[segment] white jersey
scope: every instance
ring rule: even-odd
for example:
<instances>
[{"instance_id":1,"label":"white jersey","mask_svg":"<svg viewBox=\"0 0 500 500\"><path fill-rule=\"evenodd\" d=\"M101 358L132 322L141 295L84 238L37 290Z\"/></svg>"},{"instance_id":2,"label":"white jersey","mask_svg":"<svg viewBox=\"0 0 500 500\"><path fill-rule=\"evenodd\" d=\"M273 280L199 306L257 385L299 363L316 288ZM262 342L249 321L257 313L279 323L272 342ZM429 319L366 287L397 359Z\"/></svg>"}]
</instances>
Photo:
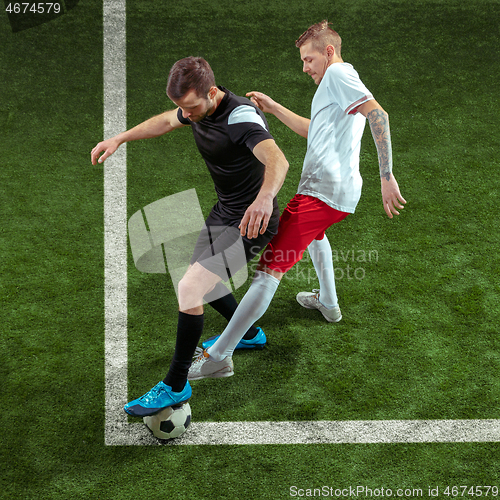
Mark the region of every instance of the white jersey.
<instances>
[{"instance_id":1,"label":"white jersey","mask_svg":"<svg viewBox=\"0 0 500 500\"><path fill-rule=\"evenodd\" d=\"M354 212L361 195L362 180L359 169L360 144L366 121L365 117L357 111L358 106L374 98L361 81L358 74L349 63L335 63L328 67L312 101L311 112L311 120L308 133L307 151L304 161L302 174L297 193L315 197L337 210L350 213Z\"/></svg>"}]
</instances>

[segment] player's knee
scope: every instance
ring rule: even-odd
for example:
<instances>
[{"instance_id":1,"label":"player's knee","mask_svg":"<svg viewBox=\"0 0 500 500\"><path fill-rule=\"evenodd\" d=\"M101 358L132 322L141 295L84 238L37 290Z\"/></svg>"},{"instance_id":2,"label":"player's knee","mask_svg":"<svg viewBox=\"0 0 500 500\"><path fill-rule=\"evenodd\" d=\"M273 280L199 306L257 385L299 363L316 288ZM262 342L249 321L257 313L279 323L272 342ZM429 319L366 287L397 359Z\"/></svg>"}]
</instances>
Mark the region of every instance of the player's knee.
<instances>
[{"instance_id":1,"label":"player's knee","mask_svg":"<svg viewBox=\"0 0 500 500\"><path fill-rule=\"evenodd\" d=\"M279 277L273 276L272 273L257 271L256 275L252 283L251 288L253 291L253 301L252 306L255 316L261 317L266 312L273 297L280 283L280 277L284 274L275 272Z\"/></svg>"},{"instance_id":2,"label":"player's knee","mask_svg":"<svg viewBox=\"0 0 500 500\"><path fill-rule=\"evenodd\" d=\"M185 276L178 282L178 298L179 306L180 310L188 310L203 304L203 293L193 280Z\"/></svg>"}]
</instances>

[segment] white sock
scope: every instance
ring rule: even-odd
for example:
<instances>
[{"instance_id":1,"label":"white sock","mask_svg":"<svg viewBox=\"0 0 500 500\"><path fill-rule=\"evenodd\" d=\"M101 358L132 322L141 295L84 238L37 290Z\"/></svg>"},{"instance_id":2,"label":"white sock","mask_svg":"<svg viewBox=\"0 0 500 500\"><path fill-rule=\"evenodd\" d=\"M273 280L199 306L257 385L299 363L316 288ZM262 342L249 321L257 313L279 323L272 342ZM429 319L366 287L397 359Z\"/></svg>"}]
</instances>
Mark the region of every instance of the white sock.
<instances>
[{"instance_id":1,"label":"white sock","mask_svg":"<svg viewBox=\"0 0 500 500\"><path fill-rule=\"evenodd\" d=\"M322 240L315 240L309 245L308 250L312 260L320 285L320 291L319 300L325 307L330 308L338 306L338 300L336 292L335 280L331 247L326 234Z\"/></svg>"},{"instance_id":2,"label":"white sock","mask_svg":"<svg viewBox=\"0 0 500 500\"><path fill-rule=\"evenodd\" d=\"M234 349L250 327L253 324L265 313L280 283L278 279L264 272L257 271L253 281L249 289L241 301L227 326L219 338L207 351L215 361L220 361L228 356L232 356Z\"/></svg>"}]
</instances>

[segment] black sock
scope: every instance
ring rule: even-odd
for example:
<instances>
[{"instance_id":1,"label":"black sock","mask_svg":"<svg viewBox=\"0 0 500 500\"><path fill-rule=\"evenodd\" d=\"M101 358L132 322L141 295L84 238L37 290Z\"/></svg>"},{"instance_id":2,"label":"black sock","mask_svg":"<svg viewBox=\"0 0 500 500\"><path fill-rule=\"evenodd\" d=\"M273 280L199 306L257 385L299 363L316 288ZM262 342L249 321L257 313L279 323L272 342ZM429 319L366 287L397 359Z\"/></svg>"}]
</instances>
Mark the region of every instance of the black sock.
<instances>
[{"instance_id":1,"label":"black sock","mask_svg":"<svg viewBox=\"0 0 500 500\"><path fill-rule=\"evenodd\" d=\"M170 386L174 392L181 392L187 381L187 377L194 353L202 334L203 329L204 315L191 315L180 312L179 313L175 352L168 373L163 381L165 384Z\"/></svg>"},{"instance_id":2,"label":"black sock","mask_svg":"<svg viewBox=\"0 0 500 500\"><path fill-rule=\"evenodd\" d=\"M209 294L205 295L204 300L210 304L213 308L229 321L232 317L237 308L238 304L234 296L220 281L213 290ZM252 339L257 335L258 331L256 327L252 325L245 334L243 338L247 340ZM211 296L221 297L220 298L210 301Z\"/></svg>"}]
</instances>

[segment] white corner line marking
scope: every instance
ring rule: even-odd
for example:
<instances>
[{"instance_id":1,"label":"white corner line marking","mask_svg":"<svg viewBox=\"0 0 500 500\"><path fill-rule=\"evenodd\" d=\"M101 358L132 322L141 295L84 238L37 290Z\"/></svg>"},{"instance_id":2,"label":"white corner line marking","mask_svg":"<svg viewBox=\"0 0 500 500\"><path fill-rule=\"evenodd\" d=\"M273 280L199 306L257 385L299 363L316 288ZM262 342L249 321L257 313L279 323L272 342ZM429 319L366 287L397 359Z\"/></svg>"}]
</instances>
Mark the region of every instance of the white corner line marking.
<instances>
[{"instance_id":1,"label":"white corner line marking","mask_svg":"<svg viewBox=\"0 0 500 500\"><path fill-rule=\"evenodd\" d=\"M127 398L127 230L126 144L124 144L110 157L103 163L104 181L104 286L105 330L105 443L112 445L119 428L128 425L123 405ZM103 0L103 58L104 94L104 137L109 138L126 129L126 34L125 25L126 0Z\"/></svg>"},{"instance_id":2,"label":"white corner line marking","mask_svg":"<svg viewBox=\"0 0 500 500\"><path fill-rule=\"evenodd\" d=\"M500 420L374 420L368 421L250 422L193 422L184 435L168 443L174 445L295 444L356 443L419 443L442 442L500 442ZM123 406L127 401L127 217L126 149L125 143L104 164L104 242L105 372L105 445L154 445L163 444L152 436L143 424L128 422ZM126 0L104 0L103 7L104 132L105 139L113 136L127 129L126 112Z\"/></svg>"}]
</instances>

